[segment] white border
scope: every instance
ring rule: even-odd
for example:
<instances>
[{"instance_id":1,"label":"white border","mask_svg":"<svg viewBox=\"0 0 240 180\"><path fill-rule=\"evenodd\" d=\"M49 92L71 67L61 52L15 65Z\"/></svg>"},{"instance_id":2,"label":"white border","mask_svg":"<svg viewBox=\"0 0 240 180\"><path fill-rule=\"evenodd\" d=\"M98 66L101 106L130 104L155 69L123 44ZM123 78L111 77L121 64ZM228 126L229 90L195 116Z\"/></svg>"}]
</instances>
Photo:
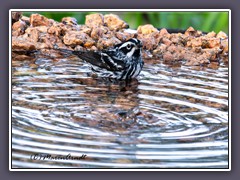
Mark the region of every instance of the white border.
<instances>
[{"instance_id":1,"label":"white border","mask_svg":"<svg viewBox=\"0 0 240 180\"><path fill-rule=\"evenodd\" d=\"M122 11L135 12L139 11L150 12L156 12L160 11L164 12L168 11L173 12L183 12L181 11L188 12L203 12L201 11L208 12L228 12L229 14L229 40L228 44L229 46L229 72L228 76L229 84L228 88L229 94L229 102L228 100L229 106L229 143L228 141L229 149L228 153L229 157L229 169L159 169L126 169L119 169L115 168L109 169L69 169L65 168L57 169L52 168L46 169L30 169L26 168L12 169L11 165L12 163L11 141L12 135L11 131L12 127L11 119L12 117L12 102L11 98L12 94L11 89L12 91L12 80L9 79L9 135L9 171L231 171L231 10L229 9L111 9L57 9L10 9L9 12L9 78L12 78L12 72L11 45L12 40L11 31L12 26L11 23L11 12L14 11L28 12L29 11L37 12L41 11L52 12L60 12L58 11L67 12L71 11L86 12L90 12L88 11L95 12L109 12Z\"/></svg>"},{"instance_id":2,"label":"white border","mask_svg":"<svg viewBox=\"0 0 240 180\"><path fill-rule=\"evenodd\" d=\"M231 56L232 58L231 44L232 46L231 39L232 41L231 32L232 32L231 29L231 10L229 10L228 13L229 13L229 17L228 22L229 20L229 36L228 41L229 51L229 55L228 59L229 57L228 63L229 61L228 74L229 72L228 77L229 82L228 87L229 96L228 99L229 110L228 114L229 112L229 118L228 116L229 122L228 121L229 125L229 140L228 138L229 142L228 144L229 146L229 153L228 151L229 157L229 171L231 171L231 151L232 153L231 148L231 129L232 125L231 112L231 73L232 75L231 71L231 67L232 61Z\"/></svg>"}]
</instances>

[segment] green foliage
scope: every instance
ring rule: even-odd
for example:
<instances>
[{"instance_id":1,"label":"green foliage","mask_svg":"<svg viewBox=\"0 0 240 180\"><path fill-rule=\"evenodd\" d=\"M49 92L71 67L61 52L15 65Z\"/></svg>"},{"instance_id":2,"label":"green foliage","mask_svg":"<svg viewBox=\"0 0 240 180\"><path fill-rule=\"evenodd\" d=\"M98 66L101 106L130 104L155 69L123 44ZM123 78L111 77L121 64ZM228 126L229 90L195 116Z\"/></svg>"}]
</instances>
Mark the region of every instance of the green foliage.
<instances>
[{"instance_id":1,"label":"green foliage","mask_svg":"<svg viewBox=\"0 0 240 180\"><path fill-rule=\"evenodd\" d=\"M53 19L60 22L63 17L73 17L77 19L79 25L80 24L84 24L85 22L85 16L90 13L88 12L24 12L23 15L28 16L29 16L34 13L37 13L42 15L48 18Z\"/></svg>"},{"instance_id":2,"label":"green foliage","mask_svg":"<svg viewBox=\"0 0 240 180\"><path fill-rule=\"evenodd\" d=\"M213 31L217 32L222 31L228 33L228 12L151 12L137 13L129 12L123 15L123 19L127 21L130 25L133 28L137 28L139 25L148 23L154 25L155 27L162 28L162 27L167 28L186 29L190 26L198 30L201 30L207 32Z\"/></svg>"},{"instance_id":3,"label":"green foliage","mask_svg":"<svg viewBox=\"0 0 240 180\"><path fill-rule=\"evenodd\" d=\"M62 18L68 16L77 18L79 24L84 24L85 20L85 15L93 13L100 13L104 14L113 13L118 15L125 21L130 25L130 28L135 29L140 25L151 24L158 28L167 28L186 29L191 26L197 30L201 30L207 32L213 31L217 32L222 31L228 33L228 12L36 12L43 15L49 18L51 18L57 21L61 21ZM24 15L28 16L34 12L25 12Z\"/></svg>"}]
</instances>

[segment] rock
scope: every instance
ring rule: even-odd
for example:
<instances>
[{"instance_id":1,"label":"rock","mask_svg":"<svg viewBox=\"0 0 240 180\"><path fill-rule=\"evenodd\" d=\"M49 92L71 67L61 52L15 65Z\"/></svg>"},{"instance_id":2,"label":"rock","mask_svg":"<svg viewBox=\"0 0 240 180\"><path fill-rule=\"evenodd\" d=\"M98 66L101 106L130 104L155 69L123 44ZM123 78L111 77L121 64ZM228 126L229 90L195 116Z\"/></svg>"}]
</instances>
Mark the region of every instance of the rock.
<instances>
[{"instance_id":1,"label":"rock","mask_svg":"<svg viewBox=\"0 0 240 180\"><path fill-rule=\"evenodd\" d=\"M26 41L26 39L25 38L17 37L12 37L12 49L15 50L35 50L36 48L35 43L30 41Z\"/></svg>"},{"instance_id":2,"label":"rock","mask_svg":"<svg viewBox=\"0 0 240 180\"><path fill-rule=\"evenodd\" d=\"M16 61L14 62L19 61L24 61L29 60L29 61L34 59L34 57L28 56L23 54L21 55L17 55L11 59L13 60L11 61ZM16 63L15 64L16 66Z\"/></svg>"},{"instance_id":3,"label":"rock","mask_svg":"<svg viewBox=\"0 0 240 180\"><path fill-rule=\"evenodd\" d=\"M220 41L221 47L221 49L224 51L222 52L224 55L228 54L229 50L228 45L228 39L225 39Z\"/></svg>"},{"instance_id":4,"label":"rock","mask_svg":"<svg viewBox=\"0 0 240 180\"><path fill-rule=\"evenodd\" d=\"M89 48L90 48L96 44L96 43L93 39L89 38L88 38L86 42L84 43L84 47Z\"/></svg>"},{"instance_id":5,"label":"rock","mask_svg":"<svg viewBox=\"0 0 240 180\"><path fill-rule=\"evenodd\" d=\"M193 27L189 27L185 32L185 35L189 36L193 36L196 31Z\"/></svg>"},{"instance_id":6,"label":"rock","mask_svg":"<svg viewBox=\"0 0 240 180\"><path fill-rule=\"evenodd\" d=\"M85 33L83 33L79 31L71 31L67 32L63 38L63 42L67 45L74 46L78 45L82 45L82 46L89 41L94 41Z\"/></svg>"},{"instance_id":7,"label":"rock","mask_svg":"<svg viewBox=\"0 0 240 180\"><path fill-rule=\"evenodd\" d=\"M117 31L121 29L125 29L129 27L129 25L121 19L119 18L120 17L114 14L107 14L105 15L104 16L104 23L110 30Z\"/></svg>"},{"instance_id":8,"label":"rock","mask_svg":"<svg viewBox=\"0 0 240 180\"><path fill-rule=\"evenodd\" d=\"M193 36L198 37L202 35L202 32L200 31L195 30L193 27L189 27L185 32L184 34L188 36Z\"/></svg>"},{"instance_id":9,"label":"rock","mask_svg":"<svg viewBox=\"0 0 240 180\"><path fill-rule=\"evenodd\" d=\"M193 47L192 50L193 52L200 53L202 52L202 48L200 47Z\"/></svg>"},{"instance_id":10,"label":"rock","mask_svg":"<svg viewBox=\"0 0 240 180\"><path fill-rule=\"evenodd\" d=\"M210 38L206 41L208 41L208 46L206 47L211 48L220 47L220 39L218 38Z\"/></svg>"},{"instance_id":11,"label":"rock","mask_svg":"<svg viewBox=\"0 0 240 180\"><path fill-rule=\"evenodd\" d=\"M90 35L93 39L98 40L100 38L104 37L105 33L106 35L109 30L107 27L101 26L96 26L94 29L93 27Z\"/></svg>"},{"instance_id":12,"label":"rock","mask_svg":"<svg viewBox=\"0 0 240 180\"><path fill-rule=\"evenodd\" d=\"M146 24L148 25L139 26L137 30L138 36L137 34L137 38L141 40L143 44L143 47L147 49L147 50L151 50L151 51L157 48L158 45L161 39L161 37L159 31L151 25L150 24Z\"/></svg>"},{"instance_id":13,"label":"rock","mask_svg":"<svg viewBox=\"0 0 240 180\"><path fill-rule=\"evenodd\" d=\"M136 36L138 34L134 33L129 33L125 31L117 31L116 33L115 31L115 36L123 42L128 40Z\"/></svg>"},{"instance_id":14,"label":"rock","mask_svg":"<svg viewBox=\"0 0 240 180\"><path fill-rule=\"evenodd\" d=\"M109 39L104 38L100 38L97 43L97 48L101 50L104 49L108 48L109 47L113 46L119 43L121 43L121 41L115 37L113 37Z\"/></svg>"},{"instance_id":15,"label":"rock","mask_svg":"<svg viewBox=\"0 0 240 180\"><path fill-rule=\"evenodd\" d=\"M158 56L158 57L162 55L166 50L168 46L164 44L160 44L154 51L153 49L153 54L154 56Z\"/></svg>"},{"instance_id":16,"label":"rock","mask_svg":"<svg viewBox=\"0 0 240 180\"><path fill-rule=\"evenodd\" d=\"M97 13L95 14L91 14L86 16L85 24L89 27L102 26L104 25L104 16L101 14Z\"/></svg>"},{"instance_id":17,"label":"rock","mask_svg":"<svg viewBox=\"0 0 240 180\"><path fill-rule=\"evenodd\" d=\"M40 46L39 44L39 49L50 48L54 48L54 45L57 44L58 44L58 48L60 46L59 43L59 42L58 38L54 35L44 34L40 34L39 38L39 42L41 42Z\"/></svg>"},{"instance_id":18,"label":"rock","mask_svg":"<svg viewBox=\"0 0 240 180\"><path fill-rule=\"evenodd\" d=\"M53 25L47 29L47 33L51 34L55 34L56 36L60 36L65 35L66 30L67 32L66 28L62 27L65 25L61 24L55 24Z\"/></svg>"},{"instance_id":19,"label":"rock","mask_svg":"<svg viewBox=\"0 0 240 180\"><path fill-rule=\"evenodd\" d=\"M164 36L169 35L168 31L164 28L162 28L159 32L160 37L166 37Z\"/></svg>"},{"instance_id":20,"label":"rock","mask_svg":"<svg viewBox=\"0 0 240 180\"><path fill-rule=\"evenodd\" d=\"M163 55L163 60L166 61L174 61L174 56L169 52L165 52Z\"/></svg>"},{"instance_id":21,"label":"rock","mask_svg":"<svg viewBox=\"0 0 240 180\"><path fill-rule=\"evenodd\" d=\"M191 59L187 61L184 65L189 66L196 66L200 65L200 61L199 63L196 58L191 58Z\"/></svg>"},{"instance_id":22,"label":"rock","mask_svg":"<svg viewBox=\"0 0 240 180\"><path fill-rule=\"evenodd\" d=\"M188 40L186 46L189 47L198 47L202 45L203 44L196 39L193 39L189 41Z\"/></svg>"},{"instance_id":23,"label":"rock","mask_svg":"<svg viewBox=\"0 0 240 180\"><path fill-rule=\"evenodd\" d=\"M202 49L202 51L201 55L203 59L207 59L211 61L218 61L217 55L222 51L220 49L216 47L217 48L213 48L209 49L211 48L206 49Z\"/></svg>"},{"instance_id":24,"label":"rock","mask_svg":"<svg viewBox=\"0 0 240 180\"><path fill-rule=\"evenodd\" d=\"M12 32L15 33L17 33L13 35L16 36L24 34L27 27L27 25L24 21L20 20L16 22L12 25L12 30L16 32Z\"/></svg>"},{"instance_id":25,"label":"rock","mask_svg":"<svg viewBox=\"0 0 240 180\"><path fill-rule=\"evenodd\" d=\"M81 47L83 46L78 45L73 49L76 51L85 51L85 48Z\"/></svg>"},{"instance_id":26,"label":"rock","mask_svg":"<svg viewBox=\"0 0 240 180\"><path fill-rule=\"evenodd\" d=\"M139 26L137 30L138 35L139 34L141 34L145 35L150 34L154 32L159 32L153 25L149 24L141 26Z\"/></svg>"},{"instance_id":27,"label":"rock","mask_svg":"<svg viewBox=\"0 0 240 180\"><path fill-rule=\"evenodd\" d=\"M77 20L76 18L70 17L66 17L62 18L61 22L65 25L74 25L74 26L78 25Z\"/></svg>"},{"instance_id":28,"label":"rock","mask_svg":"<svg viewBox=\"0 0 240 180\"><path fill-rule=\"evenodd\" d=\"M178 50L176 45L172 45L168 47L167 50L168 52L173 53L177 52Z\"/></svg>"},{"instance_id":29,"label":"rock","mask_svg":"<svg viewBox=\"0 0 240 180\"><path fill-rule=\"evenodd\" d=\"M12 19L12 24L13 24L18 21L19 21L20 18L21 20L22 14L21 12L13 12L11 13Z\"/></svg>"},{"instance_id":30,"label":"rock","mask_svg":"<svg viewBox=\"0 0 240 180\"><path fill-rule=\"evenodd\" d=\"M54 21L43 16L39 14L32 14L30 17L30 22L31 26L35 27L38 26L51 26L54 22Z\"/></svg>"},{"instance_id":31,"label":"rock","mask_svg":"<svg viewBox=\"0 0 240 180\"><path fill-rule=\"evenodd\" d=\"M172 43L172 41L167 38L162 38L162 43L168 46L170 46Z\"/></svg>"},{"instance_id":32,"label":"rock","mask_svg":"<svg viewBox=\"0 0 240 180\"><path fill-rule=\"evenodd\" d=\"M31 40L31 41L36 42L38 42L40 33L38 29L36 28L30 27L26 29L24 37L32 39Z\"/></svg>"},{"instance_id":33,"label":"rock","mask_svg":"<svg viewBox=\"0 0 240 180\"><path fill-rule=\"evenodd\" d=\"M210 62L210 60L203 55L196 57L197 62L199 62L201 64L209 64Z\"/></svg>"},{"instance_id":34,"label":"rock","mask_svg":"<svg viewBox=\"0 0 240 180\"><path fill-rule=\"evenodd\" d=\"M207 67L208 67L212 69L218 69L219 67L219 62L213 62L209 63Z\"/></svg>"},{"instance_id":35,"label":"rock","mask_svg":"<svg viewBox=\"0 0 240 180\"><path fill-rule=\"evenodd\" d=\"M217 35L214 31L207 34L202 34L202 32L194 29L193 27L189 27L184 34L180 33L170 33L164 28L159 31L153 25L149 24L137 27L137 30L125 29L129 25L116 15L112 14L105 15L99 14L95 14L87 15L85 25L78 25L76 18L67 17L63 18L61 22L56 22L41 15L37 14L33 14L28 18L20 14L22 13L16 13L11 16L16 22L12 24L12 50L31 50L57 47L65 49L86 50L92 50L96 51L108 48L117 44L128 40L134 37L142 41L143 45L143 56L152 59L157 58L163 60L163 62L169 62L173 64L182 64L195 66L202 65L207 65L211 63L219 64L219 62L228 63L228 37L225 33L220 31Z\"/></svg>"},{"instance_id":36,"label":"rock","mask_svg":"<svg viewBox=\"0 0 240 180\"><path fill-rule=\"evenodd\" d=\"M27 26L30 26L30 18L25 16L22 16L21 20L25 22Z\"/></svg>"},{"instance_id":37,"label":"rock","mask_svg":"<svg viewBox=\"0 0 240 180\"><path fill-rule=\"evenodd\" d=\"M89 37L92 31L92 28L87 27L89 26L84 25L80 25L79 27L79 31L80 31L89 35Z\"/></svg>"},{"instance_id":38,"label":"rock","mask_svg":"<svg viewBox=\"0 0 240 180\"><path fill-rule=\"evenodd\" d=\"M148 50L152 50L156 48L157 47L160 40L159 38L155 38L155 37L151 35L145 36L141 34L140 35L139 33L137 38L142 41L143 47L144 49Z\"/></svg>"},{"instance_id":39,"label":"rock","mask_svg":"<svg viewBox=\"0 0 240 180\"><path fill-rule=\"evenodd\" d=\"M211 37L209 38L216 37L216 33L212 31L213 32L209 32L206 36L207 37Z\"/></svg>"},{"instance_id":40,"label":"rock","mask_svg":"<svg viewBox=\"0 0 240 180\"><path fill-rule=\"evenodd\" d=\"M96 46L93 46L89 49L92 51L97 51L98 50Z\"/></svg>"},{"instance_id":41,"label":"rock","mask_svg":"<svg viewBox=\"0 0 240 180\"><path fill-rule=\"evenodd\" d=\"M227 39L228 38L227 34L221 31L215 36L218 38L223 39Z\"/></svg>"}]
</instances>

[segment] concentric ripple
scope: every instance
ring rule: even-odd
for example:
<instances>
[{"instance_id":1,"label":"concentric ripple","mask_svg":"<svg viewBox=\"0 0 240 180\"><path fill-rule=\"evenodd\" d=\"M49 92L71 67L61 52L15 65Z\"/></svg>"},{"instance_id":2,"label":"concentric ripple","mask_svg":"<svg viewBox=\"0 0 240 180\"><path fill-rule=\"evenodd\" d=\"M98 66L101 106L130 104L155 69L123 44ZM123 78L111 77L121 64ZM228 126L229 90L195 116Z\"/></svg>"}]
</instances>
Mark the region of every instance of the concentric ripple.
<instances>
[{"instance_id":1,"label":"concentric ripple","mask_svg":"<svg viewBox=\"0 0 240 180\"><path fill-rule=\"evenodd\" d=\"M91 77L89 67L76 58L60 59L49 59L40 57L31 61L19 61L13 60L12 69L12 168L228 168L228 67L220 67L216 69L196 69L189 67L173 67L156 62L152 64L146 60L144 68L138 79L127 84L123 82L112 82L102 79L95 79ZM74 158L65 159L43 158L48 156L55 157L81 157L85 154L85 158L72 159Z\"/></svg>"}]
</instances>

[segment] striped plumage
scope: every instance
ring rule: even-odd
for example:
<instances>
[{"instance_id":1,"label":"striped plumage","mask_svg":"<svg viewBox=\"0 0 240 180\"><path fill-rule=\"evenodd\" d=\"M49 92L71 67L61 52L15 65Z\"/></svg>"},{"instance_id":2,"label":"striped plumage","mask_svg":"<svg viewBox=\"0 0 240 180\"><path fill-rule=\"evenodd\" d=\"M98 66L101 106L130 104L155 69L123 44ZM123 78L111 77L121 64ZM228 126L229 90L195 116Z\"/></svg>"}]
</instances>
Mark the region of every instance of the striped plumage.
<instances>
[{"instance_id":1,"label":"striped plumage","mask_svg":"<svg viewBox=\"0 0 240 180\"><path fill-rule=\"evenodd\" d=\"M97 73L99 76L104 77L115 78L121 80L136 78L138 76L142 69L144 63L142 59L141 50L142 45L141 41L135 38L132 38L125 42L116 45L106 50L100 51L88 51L84 52L78 51L73 51L73 53L83 60L91 64L92 66L93 71Z\"/></svg>"}]
</instances>

